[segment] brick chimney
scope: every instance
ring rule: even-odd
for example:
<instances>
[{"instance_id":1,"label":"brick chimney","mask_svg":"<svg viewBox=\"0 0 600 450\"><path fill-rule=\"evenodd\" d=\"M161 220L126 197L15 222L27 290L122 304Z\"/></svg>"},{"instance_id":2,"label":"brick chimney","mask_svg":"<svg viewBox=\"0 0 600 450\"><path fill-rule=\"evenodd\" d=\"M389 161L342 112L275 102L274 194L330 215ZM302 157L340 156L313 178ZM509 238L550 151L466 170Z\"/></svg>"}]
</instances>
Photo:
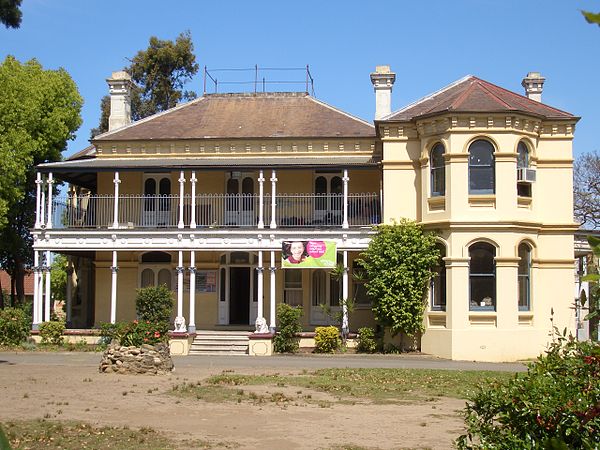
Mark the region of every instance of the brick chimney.
<instances>
[{"instance_id":1,"label":"brick chimney","mask_svg":"<svg viewBox=\"0 0 600 450\"><path fill-rule=\"evenodd\" d=\"M525 93L528 98L537 102L541 102L541 97L545 80L539 72L529 72L526 77L522 81L522 85L525 89Z\"/></svg>"},{"instance_id":2,"label":"brick chimney","mask_svg":"<svg viewBox=\"0 0 600 450\"><path fill-rule=\"evenodd\" d=\"M131 122L131 101L130 97L132 84L131 78L129 74L123 71L112 72L111 77L106 80L109 86L110 100L110 111L108 131L112 131L130 124Z\"/></svg>"},{"instance_id":3,"label":"brick chimney","mask_svg":"<svg viewBox=\"0 0 600 450\"><path fill-rule=\"evenodd\" d=\"M391 113L391 99L392 87L395 81L396 74L391 71L389 65L385 65L381 66L376 66L375 72L370 74L371 81L374 87L376 99L375 119L377 120Z\"/></svg>"}]
</instances>

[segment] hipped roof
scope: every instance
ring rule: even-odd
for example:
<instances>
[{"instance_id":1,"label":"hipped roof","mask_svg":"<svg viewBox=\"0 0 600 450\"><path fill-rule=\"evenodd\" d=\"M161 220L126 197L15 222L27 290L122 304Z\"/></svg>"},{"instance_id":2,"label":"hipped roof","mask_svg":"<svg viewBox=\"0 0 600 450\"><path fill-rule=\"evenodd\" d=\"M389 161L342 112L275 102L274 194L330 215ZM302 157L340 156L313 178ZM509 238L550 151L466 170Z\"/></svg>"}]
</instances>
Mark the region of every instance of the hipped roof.
<instances>
[{"instance_id":1,"label":"hipped roof","mask_svg":"<svg viewBox=\"0 0 600 450\"><path fill-rule=\"evenodd\" d=\"M106 141L197 139L237 139L242 138L255 139L278 138L375 138L375 130L373 125L317 100L306 93L274 93L206 94L198 99L133 123L125 127L97 136L93 141L99 143Z\"/></svg>"},{"instance_id":2,"label":"hipped roof","mask_svg":"<svg viewBox=\"0 0 600 450\"><path fill-rule=\"evenodd\" d=\"M579 118L569 113L528 98L471 75L469 75L449 85L442 89L382 118L379 122L392 121L407 122L439 114L448 113L521 113L545 119L564 120L578 120Z\"/></svg>"}]
</instances>

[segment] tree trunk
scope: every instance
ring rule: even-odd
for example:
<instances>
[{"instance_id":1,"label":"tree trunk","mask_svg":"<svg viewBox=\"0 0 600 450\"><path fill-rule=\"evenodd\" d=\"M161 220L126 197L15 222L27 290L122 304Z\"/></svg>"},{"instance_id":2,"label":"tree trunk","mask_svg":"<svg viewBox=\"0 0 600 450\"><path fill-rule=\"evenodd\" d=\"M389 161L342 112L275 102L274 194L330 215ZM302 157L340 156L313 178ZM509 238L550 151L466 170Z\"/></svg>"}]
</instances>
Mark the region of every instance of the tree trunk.
<instances>
[{"instance_id":1,"label":"tree trunk","mask_svg":"<svg viewBox=\"0 0 600 450\"><path fill-rule=\"evenodd\" d=\"M25 301L24 283L25 271L23 262L21 258L17 258L15 262L15 278L14 276L16 287L16 293L17 301L19 305L23 305Z\"/></svg>"}]
</instances>

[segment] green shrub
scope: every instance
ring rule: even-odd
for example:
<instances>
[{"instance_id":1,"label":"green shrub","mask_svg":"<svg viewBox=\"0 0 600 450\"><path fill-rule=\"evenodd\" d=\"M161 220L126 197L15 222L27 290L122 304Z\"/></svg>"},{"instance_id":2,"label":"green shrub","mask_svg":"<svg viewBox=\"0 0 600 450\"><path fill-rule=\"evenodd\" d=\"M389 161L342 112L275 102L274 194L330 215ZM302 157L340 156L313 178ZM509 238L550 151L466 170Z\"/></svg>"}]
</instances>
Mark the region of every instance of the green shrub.
<instances>
[{"instance_id":1,"label":"green shrub","mask_svg":"<svg viewBox=\"0 0 600 450\"><path fill-rule=\"evenodd\" d=\"M341 345L341 341L339 331L336 327L332 326L325 327L315 327L315 353L332 353L339 349Z\"/></svg>"},{"instance_id":2,"label":"green shrub","mask_svg":"<svg viewBox=\"0 0 600 450\"><path fill-rule=\"evenodd\" d=\"M24 310L19 308L12 308L11 307L0 310L0 345L17 345L26 340L29 335L31 324L31 320Z\"/></svg>"},{"instance_id":3,"label":"green shrub","mask_svg":"<svg viewBox=\"0 0 600 450\"><path fill-rule=\"evenodd\" d=\"M357 352L364 353L373 353L377 352L379 347L374 328L365 327L358 330L357 346L356 348Z\"/></svg>"},{"instance_id":4,"label":"green shrub","mask_svg":"<svg viewBox=\"0 0 600 450\"><path fill-rule=\"evenodd\" d=\"M168 329L173 308L173 302L172 293L165 284L155 287L154 286L138 289L136 299L136 308L137 316L140 322L165 323Z\"/></svg>"},{"instance_id":5,"label":"green shrub","mask_svg":"<svg viewBox=\"0 0 600 450\"><path fill-rule=\"evenodd\" d=\"M155 323L148 321L140 321L136 320L132 322L119 322L114 324L106 323L101 324L101 335L105 343L109 343L114 340L121 345L126 346L134 346L138 347L144 344L148 344L152 345L161 342L166 342L168 335L164 327L164 323Z\"/></svg>"},{"instance_id":6,"label":"green shrub","mask_svg":"<svg viewBox=\"0 0 600 450\"><path fill-rule=\"evenodd\" d=\"M465 409L466 435L461 436L456 443L459 449L531 449L535 448L562 449L574 448L591 449L600 448L600 349L597 343L575 341L572 337L567 338L563 335L552 344L547 352L529 365L528 372L507 382L482 387Z\"/></svg>"},{"instance_id":7,"label":"green shrub","mask_svg":"<svg viewBox=\"0 0 600 450\"><path fill-rule=\"evenodd\" d=\"M46 344L61 345L63 342L63 333L65 329L65 323L61 321L48 321L40 324L39 328L39 332L41 339L41 344Z\"/></svg>"},{"instance_id":8,"label":"green shrub","mask_svg":"<svg viewBox=\"0 0 600 450\"><path fill-rule=\"evenodd\" d=\"M294 353L298 351L299 345L299 340L295 335L303 330L302 329L300 322L303 312L301 307L293 307L284 303L280 303L277 307L276 317L278 326L276 334L273 341L275 352L282 353Z\"/></svg>"}]
</instances>

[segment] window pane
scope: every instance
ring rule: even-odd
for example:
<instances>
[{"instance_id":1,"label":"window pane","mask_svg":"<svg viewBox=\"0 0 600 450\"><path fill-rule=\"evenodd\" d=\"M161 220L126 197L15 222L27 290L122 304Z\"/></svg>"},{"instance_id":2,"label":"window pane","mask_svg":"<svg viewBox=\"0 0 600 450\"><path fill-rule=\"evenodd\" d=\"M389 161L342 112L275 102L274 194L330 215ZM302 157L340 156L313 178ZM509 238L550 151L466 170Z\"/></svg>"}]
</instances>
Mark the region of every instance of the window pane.
<instances>
[{"instance_id":1,"label":"window pane","mask_svg":"<svg viewBox=\"0 0 600 450\"><path fill-rule=\"evenodd\" d=\"M496 282L494 257L495 255L495 249L491 244L485 243L478 243L473 245L469 248L470 264L469 262L470 285L470 305L471 309L476 309L480 308L489 309L495 309Z\"/></svg>"},{"instance_id":2,"label":"window pane","mask_svg":"<svg viewBox=\"0 0 600 450\"><path fill-rule=\"evenodd\" d=\"M302 270L294 269L290 269L288 270L284 270L285 284L285 289L292 288L302 288Z\"/></svg>"},{"instance_id":3,"label":"window pane","mask_svg":"<svg viewBox=\"0 0 600 450\"><path fill-rule=\"evenodd\" d=\"M325 280L326 276L324 271L320 270L316 270L313 272L312 283L312 306L318 306L321 304L325 304L326 288Z\"/></svg>"},{"instance_id":4,"label":"window pane","mask_svg":"<svg viewBox=\"0 0 600 450\"><path fill-rule=\"evenodd\" d=\"M171 254L164 252L154 251L152 252L143 253L141 261L144 263L171 263Z\"/></svg>"},{"instance_id":5,"label":"window pane","mask_svg":"<svg viewBox=\"0 0 600 450\"><path fill-rule=\"evenodd\" d=\"M154 273L152 269L147 268L142 271L141 278L141 287L143 288L151 286L154 286Z\"/></svg>"},{"instance_id":6,"label":"window pane","mask_svg":"<svg viewBox=\"0 0 600 450\"><path fill-rule=\"evenodd\" d=\"M529 152L527 147L525 143L523 142L519 142L517 151L518 155L517 160L517 167L520 168L528 168L529 166Z\"/></svg>"},{"instance_id":7,"label":"window pane","mask_svg":"<svg viewBox=\"0 0 600 450\"><path fill-rule=\"evenodd\" d=\"M530 279L531 257L531 248L526 244L521 244L518 249L519 257L518 273L519 291L519 310L530 310Z\"/></svg>"},{"instance_id":8,"label":"window pane","mask_svg":"<svg viewBox=\"0 0 600 450\"><path fill-rule=\"evenodd\" d=\"M165 284L170 291L172 287L172 282L171 271L167 269L161 269L158 274L158 285L162 285Z\"/></svg>"},{"instance_id":9,"label":"window pane","mask_svg":"<svg viewBox=\"0 0 600 450\"><path fill-rule=\"evenodd\" d=\"M155 195L156 193L156 182L155 180L150 178L145 181L144 186L144 195Z\"/></svg>"},{"instance_id":10,"label":"window pane","mask_svg":"<svg viewBox=\"0 0 600 450\"><path fill-rule=\"evenodd\" d=\"M332 277L330 277L330 305L333 306L339 306L340 304L340 281L336 280Z\"/></svg>"},{"instance_id":11,"label":"window pane","mask_svg":"<svg viewBox=\"0 0 600 450\"><path fill-rule=\"evenodd\" d=\"M469 194L489 194L494 193L495 182L494 177L494 148L489 142L482 140L478 140L471 144L469 148Z\"/></svg>"},{"instance_id":12,"label":"window pane","mask_svg":"<svg viewBox=\"0 0 600 450\"><path fill-rule=\"evenodd\" d=\"M430 288L431 302L431 310L446 310L446 272L445 263L442 258L446 256L445 247L437 243L436 247L440 253L440 258L437 264L433 269L434 275L431 280Z\"/></svg>"},{"instance_id":13,"label":"window pane","mask_svg":"<svg viewBox=\"0 0 600 450\"><path fill-rule=\"evenodd\" d=\"M220 301L223 302L226 300L226 269L221 267L220 272Z\"/></svg>"},{"instance_id":14,"label":"window pane","mask_svg":"<svg viewBox=\"0 0 600 450\"><path fill-rule=\"evenodd\" d=\"M292 306L302 306L302 296L303 292L300 290L287 290L285 291L284 292L284 302L289 305Z\"/></svg>"},{"instance_id":15,"label":"window pane","mask_svg":"<svg viewBox=\"0 0 600 450\"><path fill-rule=\"evenodd\" d=\"M166 178L162 178L160 181L159 188L159 194L162 195L170 195L171 193L171 184L170 179Z\"/></svg>"}]
</instances>

